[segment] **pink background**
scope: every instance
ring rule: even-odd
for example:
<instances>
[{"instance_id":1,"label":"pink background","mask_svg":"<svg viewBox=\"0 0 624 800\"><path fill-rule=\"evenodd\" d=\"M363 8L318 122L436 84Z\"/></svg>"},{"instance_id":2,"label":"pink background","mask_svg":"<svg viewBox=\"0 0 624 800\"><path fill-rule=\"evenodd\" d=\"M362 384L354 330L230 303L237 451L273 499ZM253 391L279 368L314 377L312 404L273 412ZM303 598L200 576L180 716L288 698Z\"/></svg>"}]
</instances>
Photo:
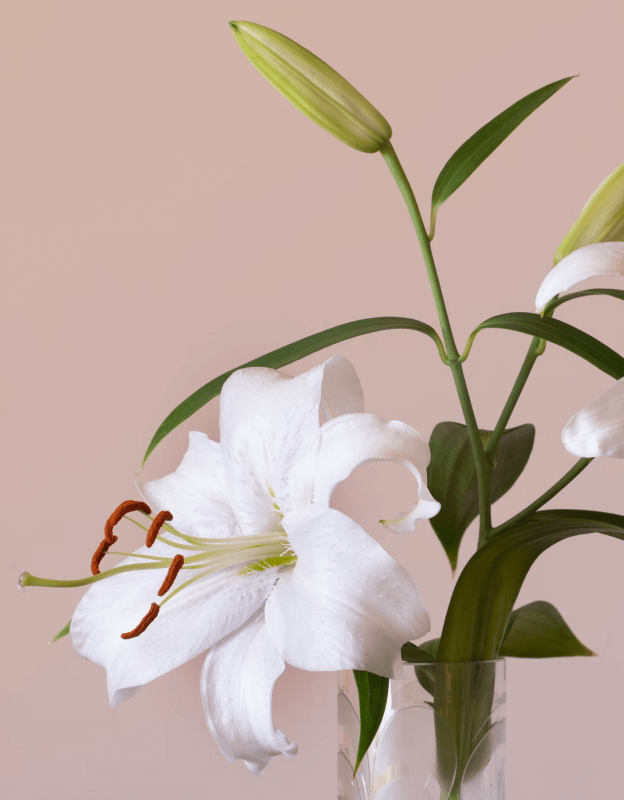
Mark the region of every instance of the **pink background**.
<instances>
[{"instance_id":1,"label":"pink background","mask_svg":"<svg viewBox=\"0 0 624 800\"><path fill-rule=\"evenodd\" d=\"M105 518L121 500L135 496L134 473L153 431L176 404L210 378L257 355L334 324L369 316L402 314L437 324L424 270L406 211L381 158L350 150L310 123L256 74L234 42L226 21L245 18L272 26L308 46L345 75L387 116L395 132L393 139L426 215L434 179L454 149L486 121L523 95L559 77L582 73L524 124L442 209L434 247L458 343L484 318L505 311L533 309L534 295L558 244L597 184L624 159L621 44L622 0L441 3L318 1L36 2L0 2L3 276L2 294L4 550L2 560L2 767L5 798L91 798L252 797L262 800L335 798L335 676L288 670L276 688L275 719L301 746L297 759L275 759L261 780L223 759L204 725L198 687L201 657L151 684L124 706L108 708L103 670L77 657L68 638L47 649L43 645L69 619L82 590L14 590L20 571L61 578L85 575ZM608 798L621 789L624 643L622 543L595 535L563 543L540 558L523 587L520 603L542 598L556 604L579 637L601 657L508 663L508 783L510 800ZM408 422L428 437L436 421L461 418L450 378L430 340L407 332L387 332L345 343L292 365L296 374L340 351L351 359L361 375L369 411ZM612 379L567 353L549 345L511 422L535 422L539 435L528 470L494 512L499 523L541 493L574 463L560 444L560 430L573 412L609 385ZM374 521L405 507L411 498L411 481L392 465L369 465L338 490L335 503L362 523L418 580L438 634L452 587L448 565L428 523L401 537L386 532ZM466 367L481 426L493 426L528 344L523 335L492 331L481 334ZM559 499L560 505L623 512L621 462L597 461ZM622 309L607 297L567 305L558 315L623 351ZM143 474L149 479L171 471L180 460L190 428L218 436L218 402L213 402L158 447ZM475 547L473 527L461 547L461 566Z\"/></svg>"}]
</instances>

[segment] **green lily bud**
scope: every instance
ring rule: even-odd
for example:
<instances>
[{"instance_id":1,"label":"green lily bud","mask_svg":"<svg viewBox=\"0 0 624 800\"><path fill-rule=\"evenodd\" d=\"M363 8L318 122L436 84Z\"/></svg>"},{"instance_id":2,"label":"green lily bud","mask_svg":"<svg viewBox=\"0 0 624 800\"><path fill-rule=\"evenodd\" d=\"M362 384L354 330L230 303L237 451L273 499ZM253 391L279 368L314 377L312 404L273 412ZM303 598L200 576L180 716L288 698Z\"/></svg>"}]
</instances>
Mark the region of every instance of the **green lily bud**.
<instances>
[{"instance_id":1,"label":"green lily bud","mask_svg":"<svg viewBox=\"0 0 624 800\"><path fill-rule=\"evenodd\" d=\"M391 127L383 116L345 79L327 64L305 48L278 32L257 24L241 21L229 22L239 45L251 62L268 81L296 107L327 131L346 144L358 150L366 152L377 152L392 135Z\"/></svg>"},{"instance_id":2,"label":"green lily bud","mask_svg":"<svg viewBox=\"0 0 624 800\"><path fill-rule=\"evenodd\" d=\"M586 245L603 242L624 242L624 164L622 164L603 181L587 202L580 215L560 245L555 255L554 262L556 264L569 253Z\"/></svg>"}]
</instances>

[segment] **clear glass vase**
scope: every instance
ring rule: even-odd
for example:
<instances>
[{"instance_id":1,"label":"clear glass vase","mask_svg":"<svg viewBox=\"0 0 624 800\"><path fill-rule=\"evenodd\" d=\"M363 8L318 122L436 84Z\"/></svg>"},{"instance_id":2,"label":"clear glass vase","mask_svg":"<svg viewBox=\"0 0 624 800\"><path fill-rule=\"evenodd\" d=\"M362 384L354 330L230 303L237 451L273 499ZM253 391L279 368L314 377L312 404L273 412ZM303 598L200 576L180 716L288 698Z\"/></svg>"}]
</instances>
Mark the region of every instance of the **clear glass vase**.
<instances>
[{"instance_id":1,"label":"clear glass vase","mask_svg":"<svg viewBox=\"0 0 624 800\"><path fill-rule=\"evenodd\" d=\"M354 779L353 772L359 738L358 694L352 672L339 672L338 678L338 800L505 800L505 660L495 661L404 665L405 675L402 680L391 680L387 705L381 726Z\"/></svg>"}]
</instances>

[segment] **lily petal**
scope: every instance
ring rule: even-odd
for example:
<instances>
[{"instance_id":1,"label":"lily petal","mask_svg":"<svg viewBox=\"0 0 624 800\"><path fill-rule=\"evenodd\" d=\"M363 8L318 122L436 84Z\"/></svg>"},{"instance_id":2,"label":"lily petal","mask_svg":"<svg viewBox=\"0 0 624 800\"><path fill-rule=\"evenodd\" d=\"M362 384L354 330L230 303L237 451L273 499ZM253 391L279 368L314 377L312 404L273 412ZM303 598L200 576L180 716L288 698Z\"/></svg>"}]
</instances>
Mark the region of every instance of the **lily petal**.
<instances>
[{"instance_id":1,"label":"lily petal","mask_svg":"<svg viewBox=\"0 0 624 800\"><path fill-rule=\"evenodd\" d=\"M204 712L207 724L221 751L230 762L242 758L251 772L261 775L271 758L276 755L295 756L298 750L296 743L290 743L283 732L273 727L271 709L274 684L285 668L284 661L276 652L267 634L264 622L264 615L262 611L241 627L213 646L208 652L202 669L200 685Z\"/></svg>"},{"instance_id":2,"label":"lily petal","mask_svg":"<svg viewBox=\"0 0 624 800\"><path fill-rule=\"evenodd\" d=\"M276 649L286 662L301 669L327 671L347 669L366 670L386 677L400 677L403 673L400 649L405 642L422 636L430 629L430 620L419 591L408 572L398 563L354 521L336 510L316 504L284 518L283 523L297 560L293 571L281 575L265 606L267 631Z\"/></svg>"},{"instance_id":3,"label":"lily petal","mask_svg":"<svg viewBox=\"0 0 624 800\"><path fill-rule=\"evenodd\" d=\"M617 458L624 458L624 378L622 378L572 417L562 432L562 440L565 447L571 454L587 458L603 456Z\"/></svg>"},{"instance_id":4,"label":"lily petal","mask_svg":"<svg viewBox=\"0 0 624 800\"><path fill-rule=\"evenodd\" d=\"M162 478L137 486L141 494L154 510L169 510L173 516L172 525L182 533L193 536L213 538L231 536L237 533L238 524L230 502L227 483L222 460L221 445L209 439L204 433L190 431L188 448L178 468L172 473Z\"/></svg>"},{"instance_id":5,"label":"lily petal","mask_svg":"<svg viewBox=\"0 0 624 800\"><path fill-rule=\"evenodd\" d=\"M397 532L413 531L418 518L432 518L440 509L440 504L430 495L425 482L426 470L430 460L429 446L415 429L399 421L387 422L372 414L351 414L341 416L328 422L321 427L320 435L321 439L315 466L314 479L314 502L329 505L331 495L337 484L349 476L355 468L367 462L377 460L393 461L403 466L413 474L418 484L418 499L407 514L402 514L396 519L383 521L384 525Z\"/></svg>"},{"instance_id":6,"label":"lily petal","mask_svg":"<svg viewBox=\"0 0 624 800\"><path fill-rule=\"evenodd\" d=\"M319 410L322 404L328 414L340 414L362 407L362 393L354 368L345 358L337 357L294 378L268 368L248 368L237 371L225 382L221 396L220 430L223 456L233 506L244 533L251 534L270 530L281 520L281 515L311 502L313 483L312 475L319 434Z\"/></svg>"},{"instance_id":7,"label":"lily petal","mask_svg":"<svg viewBox=\"0 0 624 800\"><path fill-rule=\"evenodd\" d=\"M564 258L547 274L538 291L535 303L537 312L541 312L550 300L579 282L594 277L624 277L624 242L602 242L585 246L575 250Z\"/></svg>"},{"instance_id":8,"label":"lily petal","mask_svg":"<svg viewBox=\"0 0 624 800\"><path fill-rule=\"evenodd\" d=\"M240 575L234 568L223 572L227 579L218 584L206 577L189 586L163 605L158 617L141 635L129 640L122 639L121 634L134 628L158 598L157 593L167 571L158 569L123 573L92 585L80 601L73 615L70 632L74 646L78 654L106 668L110 703L114 706L134 693L137 688L195 657L245 622L260 608L271 591L276 579L276 568ZM136 552L143 554L172 556L177 550L157 541L150 550L144 547ZM196 571L182 570L173 585L173 589L195 575ZM129 558L121 563L138 563L139 559Z\"/></svg>"}]
</instances>

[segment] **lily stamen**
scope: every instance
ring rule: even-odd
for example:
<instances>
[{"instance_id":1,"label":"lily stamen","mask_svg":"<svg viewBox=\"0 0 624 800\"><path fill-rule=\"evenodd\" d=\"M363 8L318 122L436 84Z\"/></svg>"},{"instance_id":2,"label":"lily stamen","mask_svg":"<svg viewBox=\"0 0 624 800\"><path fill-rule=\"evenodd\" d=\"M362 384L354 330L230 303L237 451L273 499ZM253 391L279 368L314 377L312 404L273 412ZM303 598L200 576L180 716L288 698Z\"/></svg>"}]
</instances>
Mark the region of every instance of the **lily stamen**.
<instances>
[{"instance_id":1,"label":"lily stamen","mask_svg":"<svg viewBox=\"0 0 624 800\"><path fill-rule=\"evenodd\" d=\"M173 516L169 511L163 510L156 515L151 524L146 539L146 547L151 548L165 522L173 520Z\"/></svg>"},{"instance_id":2,"label":"lily stamen","mask_svg":"<svg viewBox=\"0 0 624 800\"><path fill-rule=\"evenodd\" d=\"M114 535L113 530L114 526L127 514L133 511L140 511L146 514L151 514L151 509L146 503L141 501L127 500L120 504L110 516L105 525L105 538L109 545L115 543L118 537Z\"/></svg>"},{"instance_id":3,"label":"lily stamen","mask_svg":"<svg viewBox=\"0 0 624 800\"><path fill-rule=\"evenodd\" d=\"M184 563L184 556L177 554L173 559L168 572L158 592L158 596L164 596L173 584Z\"/></svg>"},{"instance_id":4,"label":"lily stamen","mask_svg":"<svg viewBox=\"0 0 624 800\"><path fill-rule=\"evenodd\" d=\"M120 634L122 639L130 639L138 636L145 631L150 624L156 619L160 610L160 606L156 603L152 603L150 609L140 622L132 631Z\"/></svg>"},{"instance_id":5,"label":"lily stamen","mask_svg":"<svg viewBox=\"0 0 624 800\"><path fill-rule=\"evenodd\" d=\"M92 558L91 565L91 571L94 576L100 574L99 566L102 560L108 551L110 546L119 538L115 536L112 542L108 542L106 538L101 541Z\"/></svg>"},{"instance_id":6,"label":"lily stamen","mask_svg":"<svg viewBox=\"0 0 624 800\"><path fill-rule=\"evenodd\" d=\"M123 519L125 515L134 511L140 511L148 515L151 514L151 509L147 503L141 501L127 500L120 504L109 517L104 528L105 537L100 544L93 555L91 563L91 571L94 576L100 574L100 563L108 551L109 547L118 541L118 537L113 533L113 529L117 523Z\"/></svg>"}]
</instances>

